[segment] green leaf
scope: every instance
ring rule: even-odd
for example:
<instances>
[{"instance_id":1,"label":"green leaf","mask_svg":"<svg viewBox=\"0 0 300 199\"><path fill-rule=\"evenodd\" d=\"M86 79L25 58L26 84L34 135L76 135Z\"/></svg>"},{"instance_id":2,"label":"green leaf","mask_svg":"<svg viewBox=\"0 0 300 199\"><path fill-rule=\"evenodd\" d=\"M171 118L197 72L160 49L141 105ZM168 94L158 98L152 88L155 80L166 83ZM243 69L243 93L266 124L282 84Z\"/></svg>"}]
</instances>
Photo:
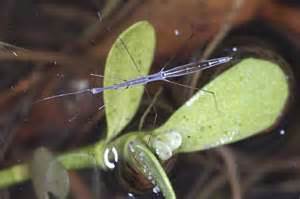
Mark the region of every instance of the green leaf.
<instances>
[{"instance_id":1,"label":"green leaf","mask_svg":"<svg viewBox=\"0 0 300 199\"><path fill-rule=\"evenodd\" d=\"M141 21L133 25L121 34L110 50L105 66L104 81L104 86L114 85L123 81L133 79L143 75L147 75L148 73L153 59L156 39L154 29L151 24L145 21ZM108 141L115 137L131 120L135 114L139 105L143 92L144 86L136 86L131 88L116 90L108 90L104 92L104 100L108 131L106 140Z\"/></svg>"},{"instance_id":2,"label":"green leaf","mask_svg":"<svg viewBox=\"0 0 300 199\"><path fill-rule=\"evenodd\" d=\"M163 141L165 145L173 145L170 141L170 136L165 135L171 132L173 137L179 140L181 144L173 153L184 152L189 152L207 149L213 147L234 142L256 134L273 126L284 110L289 94L288 78L279 66L269 61L253 58L247 58L224 72L208 84L203 89L214 93L214 95L208 92L199 91L179 109L178 109L164 125L155 130L151 137L151 145L156 140ZM160 146L165 146L160 142Z\"/></svg>"},{"instance_id":3,"label":"green leaf","mask_svg":"<svg viewBox=\"0 0 300 199\"><path fill-rule=\"evenodd\" d=\"M124 155L125 160L127 160L130 166L137 170L154 185L153 191L157 191L162 192L163 196L167 199L175 199L176 197L175 193L170 182L168 177L161 165L159 161L152 152L143 142L136 138L135 140L131 140L127 139L127 143L125 144Z\"/></svg>"},{"instance_id":4,"label":"green leaf","mask_svg":"<svg viewBox=\"0 0 300 199\"><path fill-rule=\"evenodd\" d=\"M31 163L31 167L32 179L35 191L39 199L45 199L50 198L49 193L57 198L62 199L66 198L69 192L69 186L70 186L68 173L64 167L55 158L46 148L42 147L37 149L34 153L33 159Z\"/></svg>"}]
</instances>

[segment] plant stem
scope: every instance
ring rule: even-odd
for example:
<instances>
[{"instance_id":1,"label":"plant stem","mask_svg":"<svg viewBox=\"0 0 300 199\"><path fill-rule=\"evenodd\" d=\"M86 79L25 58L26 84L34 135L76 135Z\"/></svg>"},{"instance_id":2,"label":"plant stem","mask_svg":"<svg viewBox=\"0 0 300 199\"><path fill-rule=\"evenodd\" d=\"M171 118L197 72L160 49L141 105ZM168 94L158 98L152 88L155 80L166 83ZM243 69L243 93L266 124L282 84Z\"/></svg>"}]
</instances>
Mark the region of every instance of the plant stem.
<instances>
[{"instance_id":1,"label":"plant stem","mask_svg":"<svg viewBox=\"0 0 300 199\"><path fill-rule=\"evenodd\" d=\"M129 149L125 150L125 154L124 156L129 162L131 165L136 167L144 176L145 177L153 183L153 185L158 186L163 195L166 199L176 199L176 196L170 181L161 164L157 158L155 156L144 143L137 140L133 140L135 141L127 142L127 148Z\"/></svg>"},{"instance_id":2,"label":"plant stem","mask_svg":"<svg viewBox=\"0 0 300 199\"><path fill-rule=\"evenodd\" d=\"M105 168L103 160L103 152L106 146L105 142L101 141L95 144L85 147L79 149L74 151L68 152L57 157L58 159L63 165L66 169L71 170L85 168L96 167L94 166ZM10 186L23 182L31 178L30 164L30 163L19 164L3 170L0 170L0 188L4 188Z\"/></svg>"},{"instance_id":3,"label":"plant stem","mask_svg":"<svg viewBox=\"0 0 300 199\"><path fill-rule=\"evenodd\" d=\"M62 163L65 168L69 170L80 169L85 168L96 167L94 166L105 168L105 166L103 160L103 152L105 147L105 143L101 141L99 143L81 148L77 150L71 151L58 156L58 160Z\"/></svg>"},{"instance_id":4,"label":"plant stem","mask_svg":"<svg viewBox=\"0 0 300 199\"><path fill-rule=\"evenodd\" d=\"M9 186L26 181L27 180L30 178L30 174L29 169L27 164L19 164L6 169L0 171L0 188L8 187Z\"/></svg>"}]
</instances>

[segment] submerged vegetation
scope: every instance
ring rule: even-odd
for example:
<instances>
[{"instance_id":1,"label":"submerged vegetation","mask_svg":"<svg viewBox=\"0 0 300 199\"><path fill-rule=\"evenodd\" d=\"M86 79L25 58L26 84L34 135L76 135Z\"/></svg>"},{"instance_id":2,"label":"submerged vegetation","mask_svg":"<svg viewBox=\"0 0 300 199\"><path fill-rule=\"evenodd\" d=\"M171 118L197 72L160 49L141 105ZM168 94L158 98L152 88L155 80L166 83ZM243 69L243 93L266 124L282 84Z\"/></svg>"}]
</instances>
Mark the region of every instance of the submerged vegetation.
<instances>
[{"instance_id":1,"label":"submerged vegetation","mask_svg":"<svg viewBox=\"0 0 300 199\"><path fill-rule=\"evenodd\" d=\"M274 127L285 111L290 94L289 76L279 63L253 56L239 58L235 58L230 67L223 71L215 77L172 114L168 120L161 126L152 130L129 132L124 129L130 122L136 114L144 91L144 86L140 86L116 91L112 90L104 91L104 101L107 126L106 136L94 144L59 155L55 158L49 151L43 148L36 151L32 162L13 166L0 171L0 188L11 186L31 178L38 196L43 199L48 193L63 199L69 190L69 182L66 170L89 168L97 167L106 170L115 169L124 170L122 175L136 175L140 178L144 178L152 188L154 192L161 192L164 197L170 199L176 196L164 167L172 157L180 153L191 153L239 141ZM112 47L106 61L104 77L104 86L109 86L123 79L131 79L135 77L148 74L153 60L156 40L154 30L151 24L144 20L133 25L121 34ZM138 62L139 70L129 70ZM134 60L128 56L129 51Z\"/></svg>"}]
</instances>

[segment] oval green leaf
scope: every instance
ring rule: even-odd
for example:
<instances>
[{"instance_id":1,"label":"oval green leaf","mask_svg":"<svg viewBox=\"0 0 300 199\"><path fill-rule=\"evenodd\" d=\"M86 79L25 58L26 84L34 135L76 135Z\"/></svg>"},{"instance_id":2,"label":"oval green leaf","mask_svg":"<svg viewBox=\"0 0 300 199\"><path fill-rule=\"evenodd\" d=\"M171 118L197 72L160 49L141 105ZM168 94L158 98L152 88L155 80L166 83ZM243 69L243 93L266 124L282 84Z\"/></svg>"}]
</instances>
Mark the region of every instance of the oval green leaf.
<instances>
[{"instance_id":1,"label":"oval green leaf","mask_svg":"<svg viewBox=\"0 0 300 199\"><path fill-rule=\"evenodd\" d=\"M110 51L105 65L104 82L104 86L110 86L121 82L125 80L133 79L148 74L153 59L156 39L154 29L151 24L145 21L141 21L133 25L121 34L113 45ZM107 123L107 141L115 137L132 119L136 112L143 94L144 86L136 86L118 90L108 90L104 92L104 100Z\"/></svg>"},{"instance_id":2,"label":"oval green leaf","mask_svg":"<svg viewBox=\"0 0 300 199\"><path fill-rule=\"evenodd\" d=\"M164 140L163 135L168 132L176 132L180 134L182 138L182 145L174 152L189 152L202 150L217 146L234 142L253 135L271 127L281 115L288 100L289 92L288 78L284 72L279 66L272 62L255 58L247 58L237 64L224 72L204 87L203 89L214 93L214 95L208 92L199 91L179 109L170 118L164 125L154 131L152 139L157 139Z\"/></svg>"},{"instance_id":3,"label":"oval green leaf","mask_svg":"<svg viewBox=\"0 0 300 199\"><path fill-rule=\"evenodd\" d=\"M163 196L167 199L175 199L176 197L175 193L167 175L160 162L146 145L146 144L141 141L138 138L134 140L127 140L124 151L124 157L132 167L140 172L147 179L154 185L153 192L162 192Z\"/></svg>"},{"instance_id":4,"label":"oval green leaf","mask_svg":"<svg viewBox=\"0 0 300 199\"><path fill-rule=\"evenodd\" d=\"M57 161L55 157L51 153L50 151L43 147L41 147L34 152L33 161L32 159L31 166L32 180L36 194L39 199L43 199L52 198L48 196L51 195L57 198L62 199L66 198L69 192L70 185L68 173L61 163Z\"/></svg>"}]
</instances>

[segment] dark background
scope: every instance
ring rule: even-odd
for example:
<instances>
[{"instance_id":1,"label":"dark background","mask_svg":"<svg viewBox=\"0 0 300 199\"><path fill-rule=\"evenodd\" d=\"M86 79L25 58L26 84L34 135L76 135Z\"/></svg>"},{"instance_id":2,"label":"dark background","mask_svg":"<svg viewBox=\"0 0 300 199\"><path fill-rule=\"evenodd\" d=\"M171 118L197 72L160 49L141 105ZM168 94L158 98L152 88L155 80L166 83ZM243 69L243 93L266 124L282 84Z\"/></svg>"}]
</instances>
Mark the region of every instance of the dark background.
<instances>
[{"instance_id":1,"label":"dark background","mask_svg":"<svg viewBox=\"0 0 300 199\"><path fill-rule=\"evenodd\" d=\"M154 25L157 36L157 45L154 63L151 70L156 72L167 63L171 64L186 63L192 59L207 58L219 54L229 53L232 46L241 47L238 54L242 57L246 52L242 50L245 45L253 49L266 49L287 62L283 67L291 71L291 99L280 121L271 129L257 136L232 145L198 153L179 155L174 161L174 165L169 174L178 198L278 198L297 199L300 195L300 150L298 94L300 29L300 3L296 0L283 1L273 0L188 0L184 1L180 0L109 0L105 1L93 0L61 0L57 1L37 0L18 1L14 0L0 0L0 41L10 44L15 46L0 45L0 164L2 168L30 159L33 151L40 146L45 146L57 153L92 143L101 138L105 131L105 120L103 112L97 109L102 103L101 96L92 96L88 95L62 98L33 104L36 100L58 93L79 89L81 85L101 86L102 81L89 76L90 73L102 74L106 55L112 43L120 32L138 20L147 20ZM101 173L91 170L71 172L71 198L128 198L127 189L117 185L122 177L115 173ZM181 104L191 95L191 89L165 84L151 84L148 88L149 94L153 97L159 88L164 87L163 91L156 103L157 112L152 112L144 124L145 128L152 128L162 123ZM1 191L0 198L35 198L30 181ZM195 82L205 82L213 72L208 73L197 78L192 76L178 80L182 83L195 87ZM140 116L151 102L150 97L145 97L140 112L128 129L136 129ZM151 192L135 196L139 198L162 197ZM266 56L263 50L254 52L260 57ZM153 117L156 113L159 119L153 125ZM174 34L175 29L179 31L179 36Z\"/></svg>"}]
</instances>

